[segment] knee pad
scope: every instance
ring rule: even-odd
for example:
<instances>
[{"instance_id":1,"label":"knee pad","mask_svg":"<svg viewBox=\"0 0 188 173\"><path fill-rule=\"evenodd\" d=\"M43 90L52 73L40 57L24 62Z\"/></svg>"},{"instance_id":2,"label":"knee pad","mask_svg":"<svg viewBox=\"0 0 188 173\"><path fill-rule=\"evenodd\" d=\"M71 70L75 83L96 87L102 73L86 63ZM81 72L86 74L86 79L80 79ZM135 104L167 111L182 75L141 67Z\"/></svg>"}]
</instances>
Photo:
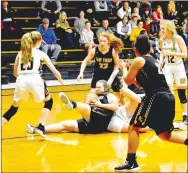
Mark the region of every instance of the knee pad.
<instances>
[{"instance_id":1,"label":"knee pad","mask_svg":"<svg viewBox=\"0 0 188 173\"><path fill-rule=\"evenodd\" d=\"M8 122L14 114L15 115L18 109L18 107L11 106L9 109L3 116Z\"/></svg>"},{"instance_id":2,"label":"knee pad","mask_svg":"<svg viewBox=\"0 0 188 173\"><path fill-rule=\"evenodd\" d=\"M51 112L51 109L53 105L53 99L51 97L49 100L45 102L44 108L49 109Z\"/></svg>"},{"instance_id":3,"label":"knee pad","mask_svg":"<svg viewBox=\"0 0 188 173\"><path fill-rule=\"evenodd\" d=\"M185 94L186 90L184 89L178 89L178 94L180 101L180 103L185 104L183 103L187 103L186 92Z\"/></svg>"}]
</instances>

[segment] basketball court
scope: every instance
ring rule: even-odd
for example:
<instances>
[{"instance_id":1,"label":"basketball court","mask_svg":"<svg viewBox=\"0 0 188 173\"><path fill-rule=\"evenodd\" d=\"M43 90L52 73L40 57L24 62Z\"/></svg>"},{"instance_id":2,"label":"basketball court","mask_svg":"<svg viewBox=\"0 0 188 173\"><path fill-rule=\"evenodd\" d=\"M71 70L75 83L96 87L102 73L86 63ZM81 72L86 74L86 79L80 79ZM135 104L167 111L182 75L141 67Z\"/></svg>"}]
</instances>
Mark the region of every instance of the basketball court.
<instances>
[{"instance_id":1,"label":"basketball court","mask_svg":"<svg viewBox=\"0 0 188 173\"><path fill-rule=\"evenodd\" d=\"M128 135L129 134L107 133L92 135L83 135L75 133L65 132L57 134L48 134L46 139L43 138L36 134L33 135L26 132L26 125L29 123L36 126L40 117L43 104L37 104L32 101L32 97L28 102L23 102L17 114L13 117L9 123L4 126L2 133L2 172L114 172L114 167L125 161L127 149ZM137 154L137 159L141 168L140 172L187 172L187 147L185 146L161 141L152 131L140 134L140 143ZM58 97L58 93L61 91L65 92L70 98L76 101L83 101L90 88L89 84L69 85L63 87L59 86L53 86L49 87L50 92L54 100L54 104L51 115L47 123L53 123L69 119L79 119L80 117L79 113L75 111L67 111L62 105ZM2 92L2 114L9 108L12 101L13 93L13 89L4 89ZM181 120L180 109L179 103L177 98L176 116L176 120ZM176 131L180 134L185 135L187 131Z\"/></svg>"}]
</instances>

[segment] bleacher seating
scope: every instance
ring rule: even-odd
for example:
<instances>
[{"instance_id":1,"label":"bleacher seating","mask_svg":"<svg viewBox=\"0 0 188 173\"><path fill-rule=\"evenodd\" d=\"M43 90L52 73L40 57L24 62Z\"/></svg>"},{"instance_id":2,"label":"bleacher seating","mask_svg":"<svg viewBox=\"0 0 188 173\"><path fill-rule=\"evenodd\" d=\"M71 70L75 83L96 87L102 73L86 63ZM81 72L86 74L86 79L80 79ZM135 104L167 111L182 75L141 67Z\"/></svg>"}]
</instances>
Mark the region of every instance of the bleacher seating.
<instances>
[{"instance_id":1,"label":"bleacher seating","mask_svg":"<svg viewBox=\"0 0 188 173\"><path fill-rule=\"evenodd\" d=\"M11 6L15 13L14 19L19 26L26 32L35 31L41 22L41 18L39 16L40 5L41 1L9 1L9 5ZM79 72L81 61L87 56L87 52L82 49L76 48L78 49L62 50L55 65L61 73L64 79L72 79L76 78ZM12 73L13 71L13 64L15 60L16 55L20 49L20 39L2 39L1 42L1 70L2 74L1 78L3 83L15 82L15 78ZM78 9L79 1L61 1L63 9L67 14L69 23L72 29L73 29L75 17L78 16ZM43 75L46 80L51 79L55 79L49 70L43 65ZM91 78L92 74L93 64L92 62L86 69L84 77L87 78ZM111 16L109 18L110 28L113 28L117 22L117 17ZM123 50L124 58L131 58L126 55L132 55L132 48L126 48ZM96 30L100 27L93 27L91 28L96 34ZM54 29L54 27L51 28Z\"/></svg>"}]
</instances>

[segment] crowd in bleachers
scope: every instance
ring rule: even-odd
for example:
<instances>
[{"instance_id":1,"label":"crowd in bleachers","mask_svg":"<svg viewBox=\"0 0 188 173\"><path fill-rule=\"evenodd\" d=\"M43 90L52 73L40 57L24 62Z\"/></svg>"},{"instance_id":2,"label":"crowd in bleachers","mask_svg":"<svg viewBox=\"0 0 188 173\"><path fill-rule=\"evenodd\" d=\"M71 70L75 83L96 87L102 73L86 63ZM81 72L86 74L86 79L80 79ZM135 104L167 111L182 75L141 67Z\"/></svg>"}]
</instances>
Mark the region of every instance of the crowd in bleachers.
<instances>
[{"instance_id":1,"label":"crowd in bleachers","mask_svg":"<svg viewBox=\"0 0 188 173\"><path fill-rule=\"evenodd\" d=\"M43 38L44 41L48 40L45 44L54 46L45 46L41 49L46 52L47 50L56 51L55 56L52 54L51 59L55 62L61 49L65 49L84 48L87 52L97 45L97 36L102 32L108 32L114 34L122 40L126 46L131 47L136 40L136 38L142 30L146 30L149 36L158 38L160 29L159 25L161 20L166 19L173 20L177 27L180 27L179 33L183 38L187 46L188 44L188 40L187 21L188 11L186 7L187 1L135 1L108 0L104 1L81 1L77 2L73 1L36 1L36 8L40 7L35 17L41 17L41 23L36 29L43 34L47 32L44 28L44 21L49 25L47 28L51 34L46 34L45 37L54 37L52 38ZM16 10L12 10L10 6L14 6L16 2L1 1L1 27L2 39L9 38L21 38L21 37L25 31L22 28L14 19L16 15ZM70 13L68 9L64 11L63 7L65 2L67 6L75 6L77 8L76 13L72 11L75 16L68 16ZM74 22L72 26L68 23L70 18L74 18ZM114 17L114 21L112 22L108 19ZM95 32L92 27L98 27ZM27 3L30 1L22 3ZM26 13L25 17L27 17Z\"/></svg>"}]
</instances>

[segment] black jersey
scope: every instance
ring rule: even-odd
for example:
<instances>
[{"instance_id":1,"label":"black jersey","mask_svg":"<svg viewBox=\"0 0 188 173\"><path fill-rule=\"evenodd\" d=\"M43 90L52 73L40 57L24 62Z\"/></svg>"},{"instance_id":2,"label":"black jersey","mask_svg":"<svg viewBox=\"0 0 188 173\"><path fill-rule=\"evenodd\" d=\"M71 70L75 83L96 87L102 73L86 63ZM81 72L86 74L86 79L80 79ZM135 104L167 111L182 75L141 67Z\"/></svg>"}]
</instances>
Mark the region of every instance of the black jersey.
<instances>
[{"instance_id":1,"label":"black jersey","mask_svg":"<svg viewBox=\"0 0 188 173\"><path fill-rule=\"evenodd\" d=\"M139 72L136 77L138 84L145 90L146 94L152 93L156 91L170 91L164 75L165 74L160 73L159 70L159 63L151 56L143 56L144 60L145 58L145 63L144 65Z\"/></svg>"},{"instance_id":2,"label":"black jersey","mask_svg":"<svg viewBox=\"0 0 188 173\"><path fill-rule=\"evenodd\" d=\"M92 111L96 113L98 113L102 115L103 116L112 116L113 115L113 111L102 108L96 107L94 107ZM101 103L104 104L109 104L107 96L107 94L99 94L98 97Z\"/></svg>"},{"instance_id":3,"label":"black jersey","mask_svg":"<svg viewBox=\"0 0 188 173\"><path fill-rule=\"evenodd\" d=\"M114 67L114 61L112 53L113 48L111 46L109 50L106 54L103 54L100 52L98 47L96 47L95 54L94 59L95 57L95 61L94 74L95 75L107 78L108 79L113 71Z\"/></svg>"}]
</instances>

